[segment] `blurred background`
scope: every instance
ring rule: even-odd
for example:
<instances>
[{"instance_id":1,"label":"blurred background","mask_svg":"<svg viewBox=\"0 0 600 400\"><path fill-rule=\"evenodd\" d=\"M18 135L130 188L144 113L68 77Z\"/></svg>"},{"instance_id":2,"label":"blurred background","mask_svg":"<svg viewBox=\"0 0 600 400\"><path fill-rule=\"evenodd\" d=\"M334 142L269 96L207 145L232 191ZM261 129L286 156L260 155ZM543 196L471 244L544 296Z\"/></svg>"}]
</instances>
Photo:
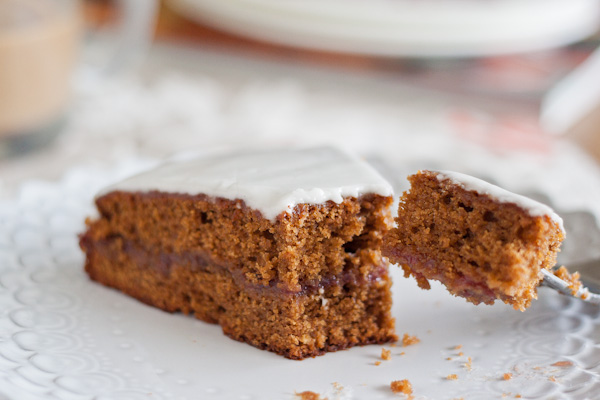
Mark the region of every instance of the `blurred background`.
<instances>
[{"instance_id":1,"label":"blurred background","mask_svg":"<svg viewBox=\"0 0 600 400\"><path fill-rule=\"evenodd\" d=\"M600 126L597 115L600 102L600 58L593 52L600 44L600 4L595 0L378 0L370 2L333 0L282 1L278 0L1 0L0 11L0 197L11 197L28 180L57 179L75 168L123 168L128 171L182 153L200 153L240 147L338 145L363 155L402 188L406 174L421 168L455 169L490 179L514 191L541 191L566 208L588 206L600 213L600 174L596 163L600 158Z\"/></svg>"}]
</instances>

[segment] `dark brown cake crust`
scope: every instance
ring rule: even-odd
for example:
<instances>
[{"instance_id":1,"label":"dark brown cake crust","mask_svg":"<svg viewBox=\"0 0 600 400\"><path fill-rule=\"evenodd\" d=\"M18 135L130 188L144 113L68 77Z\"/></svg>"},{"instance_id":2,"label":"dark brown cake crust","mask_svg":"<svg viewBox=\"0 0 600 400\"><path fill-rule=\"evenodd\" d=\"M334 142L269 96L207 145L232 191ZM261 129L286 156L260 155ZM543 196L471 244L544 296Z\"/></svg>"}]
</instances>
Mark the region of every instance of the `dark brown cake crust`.
<instances>
[{"instance_id":1,"label":"dark brown cake crust","mask_svg":"<svg viewBox=\"0 0 600 400\"><path fill-rule=\"evenodd\" d=\"M171 312L180 311L208 322L220 324L227 336L293 359L300 359L354 346L395 340L394 321L390 316L391 298L387 265L380 253L383 233L387 230L391 198L374 195L345 200L340 204L329 202L323 205L300 205L290 214L281 214L274 223L263 218L260 213L247 207L242 200L211 199L202 195L193 196L178 194L112 192L96 200L102 218L89 223L88 231L81 237L80 244L86 253L86 271L92 279L120 290L146 303Z\"/></svg>"},{"instance_id":2,"label":"dark brown cake crust","mask_svg":"<svg viewBox=\"0 0 600 400\"><path fill-rule=\"evenodd\" d=\"M552 267L556 261L556 255L564 235L560 227L548 216L531 216L516 204L499 202L490 197L474 191L467 190L447 179L438 180L436 171L422 171L409 177L411 188L400 200L396 225L385 237L384 254L393 262L402 266L406 276L413 275L421 288L429 288L429 279L439 280L455 295L465 297L469 302L492 304L496 299L500 299L517 309L524 310L536 296L536 289L541 279L540 270Z\"/></svg>"}]
</instances>

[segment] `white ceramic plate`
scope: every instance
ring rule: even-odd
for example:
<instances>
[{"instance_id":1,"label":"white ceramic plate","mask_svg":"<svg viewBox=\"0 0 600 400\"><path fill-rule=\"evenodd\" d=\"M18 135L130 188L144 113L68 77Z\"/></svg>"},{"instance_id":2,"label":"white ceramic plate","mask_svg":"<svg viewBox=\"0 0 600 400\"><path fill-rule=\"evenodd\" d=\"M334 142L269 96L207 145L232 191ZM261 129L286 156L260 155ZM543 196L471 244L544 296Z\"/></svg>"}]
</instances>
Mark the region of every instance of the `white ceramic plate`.
<instances>
[{"instance_id":1,"label":"white ceramic plate","mask_svg":"<svg viewBox=\"0 0 600 400\"><path fill-rule=\"evenodd\" d=\"M348 0L168 0L173 8L185 16L222 29L261 40L306 48L384 56L477 56L530 51L554 47L582 39L597 31L600 14L600 4L595 0L377 0L370 1Z\"/></svg>"},{"instance_id":2,"label":"white ceramic plate","mask_svg":"<svg viewBox=\"0 0 600 400\"><path fill-rule=\"evenodd\" d=\"M89 170L70 174L58 183L33 182L26 185L18 198L0 205L0 399L24 400L33 399L135 400L140 399L294 399L294 393L310 390L334 399L372 399L403 398L391 393L389 386L392 380L410 379L416 399L486 399L514 398L517 394L526 399L596 399L600 380L600 309L543 289L531 308L522 313L503 305L476 307L450 295L437 284L429 291L419 290L412 279L403 279L397 268L393 268L394 313L398 333L419 336L421 343L406 348L374 345L356 348L302 361L292 361L232 340L222 335L220 328L183 315L165 313L90 281L83 271L83 257L77 245L77 233L82 231L84 216L92 214L91 195L122 172L110 173ZM391 349L391 361L381 361L381 347ZM445 379L449 374L457 374L458 380ZM513 374L510 380L502 379L504 373Z\"/></svg>"}]
</instances>

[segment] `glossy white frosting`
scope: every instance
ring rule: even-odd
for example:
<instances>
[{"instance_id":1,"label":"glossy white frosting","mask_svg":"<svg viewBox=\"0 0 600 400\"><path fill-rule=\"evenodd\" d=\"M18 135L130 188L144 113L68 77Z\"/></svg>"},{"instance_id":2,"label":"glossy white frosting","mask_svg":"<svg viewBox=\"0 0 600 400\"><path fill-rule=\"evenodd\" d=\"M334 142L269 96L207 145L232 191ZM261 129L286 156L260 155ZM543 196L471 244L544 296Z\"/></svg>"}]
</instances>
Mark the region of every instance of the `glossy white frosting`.
<instances>
[{"instance_id":1,"label":"glossy white frosting","mask_svg":"<svg viewBox=\"0 0 600 400\"><path fill-rule=\"evenodd\" d=\"M481 194L487 195L502 203L512 203L527 211L529 215L536 217L539 216L548 216L559 225L564 232L563 220L548 206L529 198L509 191L472 176L456 172L448 171L432 171L437 174L437 179L441 181L447 179L469 191L474 191Z\"/></svg>"},{"instance_id":2,"label":"glossy white frosting","mask_svg":"<svg viewBox=\"0 0 600 400\"><path fill-rule=\"evenodd\" d=\"M390 184L365 162L332 146L306 149L281 149L277 150L227 154L184 161L167 163L155 169L137 175L104 189L99 196L115 190L128 191L154 191L190 194L202 194L230 199L242 199L249 207L259 210L267 219L274 220L281 212L290 212L298 204L320 204L330 200L339 203L346 197L356 197L370 193L386 196L394 195Z\"/></svg>"}]
</instances>

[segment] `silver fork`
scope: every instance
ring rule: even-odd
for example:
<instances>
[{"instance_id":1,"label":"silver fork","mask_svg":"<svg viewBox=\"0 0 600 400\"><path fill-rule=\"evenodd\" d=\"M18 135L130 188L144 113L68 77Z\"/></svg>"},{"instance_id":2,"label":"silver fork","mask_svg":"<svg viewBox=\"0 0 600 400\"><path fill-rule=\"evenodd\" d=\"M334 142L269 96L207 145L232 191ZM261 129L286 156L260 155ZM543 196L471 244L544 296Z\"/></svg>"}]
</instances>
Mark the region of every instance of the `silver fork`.
<instances>
[{"instance_id":1,"label":"silver fork","mask_svg":"<svg viewBox=\"0 0 600 400\"><path fill-rule=\"evenodd\" d=\"M570 284L554 275L551 271L545 270L542 271L543 277L542 286L549 287L565 295L578 298L584 301L595 304L600 304L600 294L598 294L600 287L600 259L596 259L585 262L571 265L569 267L569 273L579 272L581 281L583 285L575 294L570 287Z\"/></svg>"}]
</instances>

